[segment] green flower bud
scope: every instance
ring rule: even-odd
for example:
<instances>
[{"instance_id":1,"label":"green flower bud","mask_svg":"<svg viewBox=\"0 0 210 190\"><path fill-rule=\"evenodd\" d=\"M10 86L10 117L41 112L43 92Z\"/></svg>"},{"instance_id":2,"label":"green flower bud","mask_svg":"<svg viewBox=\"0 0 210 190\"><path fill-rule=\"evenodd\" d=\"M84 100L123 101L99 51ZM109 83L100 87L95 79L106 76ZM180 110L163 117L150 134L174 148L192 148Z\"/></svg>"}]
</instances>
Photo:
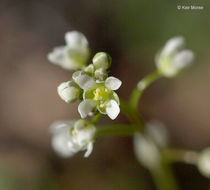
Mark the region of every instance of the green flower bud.
<instances>
[{"instance_id":1,"label":"green flower bud","mask_svg":"<svg viewBox=\"0 0 210 190\"><path fill-rule=\"evenodd\" d=\"M89 64L88 66L84 68L84 72L85 72L89 74L93 74L94 72L94 65L93 64Z\"/></svg>"},{"instance_id":2,"label":"green flower bud","mask_svg":"<svg viewBox=\"0 0 210 190\"><path fill-rule=\"evenodd\" d=\"M94 66L95 66L95 69L104 68L102 69L107 69L111 66L111 62L112 62L111 56L106 53L102 52L97 53L95 56L94 56L92 61Z\"/></svg>"}]
</instances>

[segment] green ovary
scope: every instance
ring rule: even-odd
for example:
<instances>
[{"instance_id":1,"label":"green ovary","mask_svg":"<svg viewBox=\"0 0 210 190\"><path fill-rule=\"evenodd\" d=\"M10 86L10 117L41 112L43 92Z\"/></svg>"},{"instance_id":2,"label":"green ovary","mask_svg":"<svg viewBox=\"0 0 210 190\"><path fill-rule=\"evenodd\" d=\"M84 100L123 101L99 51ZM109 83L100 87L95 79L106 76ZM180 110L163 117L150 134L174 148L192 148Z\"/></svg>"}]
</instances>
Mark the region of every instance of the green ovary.
<instances>
[{"instance_id":1,"label":"green ovary","mask_svg":"<svg viewBox=\"0 0 210 190\"><path fill-rule=\"evenodd\" d=\"M106 105L109 101L111 98L113 94L113 91L103 86L97 88L86 92L85 97L88 99L92 99L97 102L98 108L103 112L105 112Z\"/></svg>"}]
</instances>

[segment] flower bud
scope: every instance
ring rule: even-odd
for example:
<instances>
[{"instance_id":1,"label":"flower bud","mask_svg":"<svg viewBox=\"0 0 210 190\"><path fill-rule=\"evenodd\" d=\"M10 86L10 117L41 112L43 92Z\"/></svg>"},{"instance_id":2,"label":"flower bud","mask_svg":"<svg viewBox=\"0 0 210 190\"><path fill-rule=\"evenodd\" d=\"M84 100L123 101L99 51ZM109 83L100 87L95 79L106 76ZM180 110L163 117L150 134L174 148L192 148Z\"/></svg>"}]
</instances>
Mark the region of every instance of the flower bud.
<instances>
[{"instance_id":1,"label":"flower bud","mask_svg":"<svg viewBox=\"0 0 210 190\"><path fill-rule=\"evenodd\" d=\"M68 103L72 102L79 98L80 94L80 89L75 85L73 81L67 81L69 82L64 82L59 85L57 89L57 91L62 100L63 100Z\"/></svg>"},{"instance_id":2,"label":"flower bud","mask_svg":"<svg viewBox=\"0 0 210 190\"><path fill-rule=\"evenodd\" d=\"M97 53L95 56L94 56L92 61L94 66L95 66L95 70L96 69L102 68L106 70L107 69L111 66L111 62L112 62L110 55L107 55L109 54L102 52Z\"/></svg>"},{"instance_id":3,"label":"flower bud","mask_svg":"<svg viewBox=\"0 0 210 190\"><path fill-rule=\"evenodd\" d=\"M94 65L93 64L89 64L88 66L84 68L84 72L91 74L95 73L94 72Z\"/></svg>"},{"instance_id":4,"label":"flower bud","mask_svg":"<svg viewBox=\"0 0 210 190\"><path fill-rule=\"evenodd\" d=\"M106 80L104 79L107 78L108 75L106 71L107 70L102 69L104 68L100 68L96 70L94 74L95 74L95 78L100 81Z\"/></svg>"}]
</instances>

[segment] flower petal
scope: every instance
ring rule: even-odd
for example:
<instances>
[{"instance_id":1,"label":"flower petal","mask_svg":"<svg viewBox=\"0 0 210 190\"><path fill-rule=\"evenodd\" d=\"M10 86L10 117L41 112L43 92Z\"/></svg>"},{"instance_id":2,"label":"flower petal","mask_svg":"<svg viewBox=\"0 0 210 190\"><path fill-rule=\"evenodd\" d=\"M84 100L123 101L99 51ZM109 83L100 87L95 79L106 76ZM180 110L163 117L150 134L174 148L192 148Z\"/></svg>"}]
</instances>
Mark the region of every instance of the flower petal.
<instances>
[{"instance_id":1,"label":"flower petal","mask_svg":"<svg viewBox=\"0 0 210 190\"><path fill-rule=\"evenodd\" d=\"M93 109L96 105L94 101L92 100L87 99L85 100L84 100L80 103L78 107L78 111L80 114L81 118L83 118L87 117L87 116Z\"/></svg>"},{"instance_id":2,"label":"flower petal","mask_svg":"<svg viewBox=\"0 0 210 190\"><path fill-rule=\"evenodd\" d=\"M55 48L54 48L52 52L48 53L47 57L49 61L53 63L54 64L59 64L63 63L66 52L66 47L64 46L60 46Z\"/></svg>"},{"instance_id":3,"label":"flower petal","mask_svg":"<svg viewBox=\"0 0 210 190\"><path fill-rule=\"evenodd\" d=\"M176 54L173 60L173 64L177 65L175 66L178 67L180 69L190 65L192 62L194 58L194 53L192 51L188 50L182 50L182 51Z\"/></svg>"},{"instance_id":4,"label":"flower petal","mask_svg":"<svg viewBox=\"0 0 210 190\"><path fill-rule=\"evenodd\" d=\"M176 36L178 37L174 37L168 40L165 45L161 53L161 56L170 56L174 54L179 50L180 50L180 48L184 46L184 38L181 36Z\"/></svg>"},{"instance_id":5,"label":"flower petal","mask_svg":"<svg viewBox=\"0 0 210 190\"><path fill-rule=\"evenodd\" d=\"M150 138L150 139L154 141L156 145L162 148L166 148L168 146L169 142L169 136L168 132L165 127L161 122L152 120L153 121L151 121L147 123L146 124L146 133Z\"/></svg>"},{"instance_id":6,"label":"flower petal","mask_svg":"<svg viewBox=\"0 0 210 190\"><path fill-rule=\"evenodd\" d=\"M95 82L94 78L93 78L88 75L83 73L80 73L76 75L73 75L73 78L74 80L80 87L81 88L86 91L87 90L89 90L95 87L96 86L96 82Z\"/></svg>"},{"instance_id":7,"label":"flower petal","mask_svg":"<svg viewBox=\"0 0 210 190\"><path fill-rule=\"evenodd\" d=\"M51 124L49 129L51 134L53 135L64 132L66 129L73 127L74 121L70 120L63 120L61 121L57 121Z\"/></svg>"},{"instance_id":8,"label":"flower petal","mask_svg":"<svg viewBox=\"0 0 210 190\"><path fill-rule=\"evenodd\" d=\"M70 130L73 126L73 121L56 121L58 122L54 122L50 127L50 131L52 134L52 139L51 143L52 147L57 154L65 158L70 157L74 155L74 151L70 148L69 147L68 145L71 140L71 137L69 132Z\"/></svg>"},{"instance_id":9,"label":"flower petal","mask_svg":"<svg viewBox=\"0 0 210 190\"><path fill-rule=\"evenodd\" d=\"M52 137L52 139L51 143L52 147L57 154L62 157L67 158L72 157L74 154L73 150L72 152L71 149L68 148L68 139L64 136L61 134L58 135L56 135Z\"/></svg>"},{"instance_id":10,"label":"flower petal","mask_svg":"<svg viewBox=\"0 0 210 190\"><path fill-rule=\"evenodd\" d=\"M79 68L82 68L83 66L82 64L77 62L77 61L73 59L73 57L69 55L70 51L68 47L66 46L62 46L54 48L52 52L50 52L47 56L48 60L52 63L58 65L63 68L69 70L75 70Z\"/></svg>"},{"instance_id":11,"label":"flower petal","mask_svg":"<svg viewBox=\"0 0 210 190\"><path fill-rule=\"evenodd\" d=\"M83 48L88 46L88 42L85 36L81 32L75 31L70 31L72 32L67 32L65 35L65 40L68 46L68 47L73 48Z\"/></svg>"},{"instance_id":12,"label":"flower petal","mask_svg":"<svg viewBox=\"0 0 210 190\"><path fill-rule=\"evenodd\" d=\"M92 153L93 149L93 142L89 142L91 143L88 143L86 153L85 151L84 157L87 157Z\"/></svg>"},{"instance_id":13,"label":"flower petal","mask_svg":"<svg viewBox=\"0 0 210 190\"><path fill-rule=\"evenodd\" d=\"M105 82L105 86L108 88L112 90L116 90L119 89L122 83L120 80L112 76L110 77L108 77Z\"/></svg>"},{"instance_id":14,"label":"flower petal","mask_svg":"<svg viewBox=\"0 0 210 190\"><path fill-rule=\"evenodd\" d=\"M113 120L117 117L120 112L120 109L118 104L115 100L111 100L107 103L106 108L106 112L109 117Z\"/></svg>"},{"instance_id":15,"label":"flower petal","mask_svg":"<svg viewBox=\"0 0 210 190\"><path fill-rule=\"evenodd\" d=\"M141 135L143 134L137 133L135 134L134 135L133 141L134 143L134 152L137 158L141 164L149 169L156 169L159 167L160 161L160 153L158 149L152 140L146 136Z\"/></svg>"},{"instance_id":16,"label":"flower petal","mask_svg":"<svg viewBox=\"0 0 210 190\"><path fill-rule=\"evenodd\" d=\"M119 97L116 92L113 92L113 96L112 94L113 98L111 99L114 99L118 104L119 105L120 105L120 101Z\"/></svg>"}]
</instances>

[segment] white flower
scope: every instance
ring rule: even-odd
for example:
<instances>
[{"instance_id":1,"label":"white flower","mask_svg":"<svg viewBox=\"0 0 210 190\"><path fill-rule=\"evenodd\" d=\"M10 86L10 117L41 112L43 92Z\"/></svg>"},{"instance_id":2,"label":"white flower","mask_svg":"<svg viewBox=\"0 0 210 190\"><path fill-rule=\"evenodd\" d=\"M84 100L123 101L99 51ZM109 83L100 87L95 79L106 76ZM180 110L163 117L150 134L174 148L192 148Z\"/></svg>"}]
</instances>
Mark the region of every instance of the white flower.
<instances>
[{"instance_id":1,"label":"white flower","mask_svg":"<svg viewBox=\"0 0 210 190\"><path fill-rule=\"evenodd\" d=\"M145 167L149 169L155 169L159 167L160 161L161 159L159 150L155 144L150 138L139 133L135 133L137 134L134 134L134 152L136 156L136 157L141 164Z\"/></svg>"},{"instance_id":2,"label":"white flower","mask_svg":"<svg viewBox=\"0 0 210 190\"><path fill-rule=\"evenodd\" d=\"M197 166L201 174L209 178L210 178L210 148L205 148L199 155L197 161Z\"/></svg>"},{"instance_id":3,"label":"white flower","mask_svg":"<svg viewBox=\"0 0 210 190\"><path fill-rule=\"evenodd\" d=\"M62 83L58 86L57 91L59 95L65 102L69 103L74 101L79 98L81 91L74 83L73 81L67 81L69 82L64 82Z\"/></svg>"},{"instance_id":4,"label":"white flower","mask_svg":"<svg viewBox=\"0 0 210 190\"><path fill-rule=\"evenodd\" d=\"M48 54L48 60L53 63L60 66L65 69L70 70L74 70L82 68L87 64L87 61L89 57L89 51L88 42L85 36L81 33L77 31L66 32L65 37L66 44L67 45L54 48L53 51Z\"/></svg>"},{"instance_id":5,"label":"white flower","mask_svg":"<svg viewBox=\"0 0 210 190\"><path fill-rule=\"evenodd\" d=\"M113 91L119 89L122 83L120 80L114 77L108 77L104 82L96 83L98 82L94 80L94 78L90 76L83 72L77 72L73 74L73 79L80 87L80 88L84 90L83 95L83 101L79 104L78 109L79 112L82 118L84 118L89 114L90 114L96 107L99 112L103 114L107 114L111 119L115 119L118 115L120 111L119 104L119 98L117 94Z\"/></svg>"},{"instance_id":6,"label":"white flower","mask_svg":"<svg viewBox=\"0 0 210 190\"><path fill-rule=\"evenodd\" d=\"M155 62L158 69L165 77L173 77L179 73L182 69L190 65L192 62L194 58L194 54L191 50L185 49L183 48L185 43L184 40L184 38L180 36L172 38L168 41L167 42L161 51L156 56Z\"/></svg>"},{"instance_id":7,"label":"white flower","mask_svg":"<svg viewBox=\"0 0 210 190\"><path fill-rule=\"evenodd\" d=\"M95 126L91 125L87 121L83 120L78 120L78 121L74 123L69 121L62 121L53 123L51 127L52 139L52 146L56 153L57 152L60 156L65 157L69 157L73 156L77 152L86 150L84 157L88 157L91 153L93 149L94 137L96 130Z\"/></svg>"}]
</instances>

